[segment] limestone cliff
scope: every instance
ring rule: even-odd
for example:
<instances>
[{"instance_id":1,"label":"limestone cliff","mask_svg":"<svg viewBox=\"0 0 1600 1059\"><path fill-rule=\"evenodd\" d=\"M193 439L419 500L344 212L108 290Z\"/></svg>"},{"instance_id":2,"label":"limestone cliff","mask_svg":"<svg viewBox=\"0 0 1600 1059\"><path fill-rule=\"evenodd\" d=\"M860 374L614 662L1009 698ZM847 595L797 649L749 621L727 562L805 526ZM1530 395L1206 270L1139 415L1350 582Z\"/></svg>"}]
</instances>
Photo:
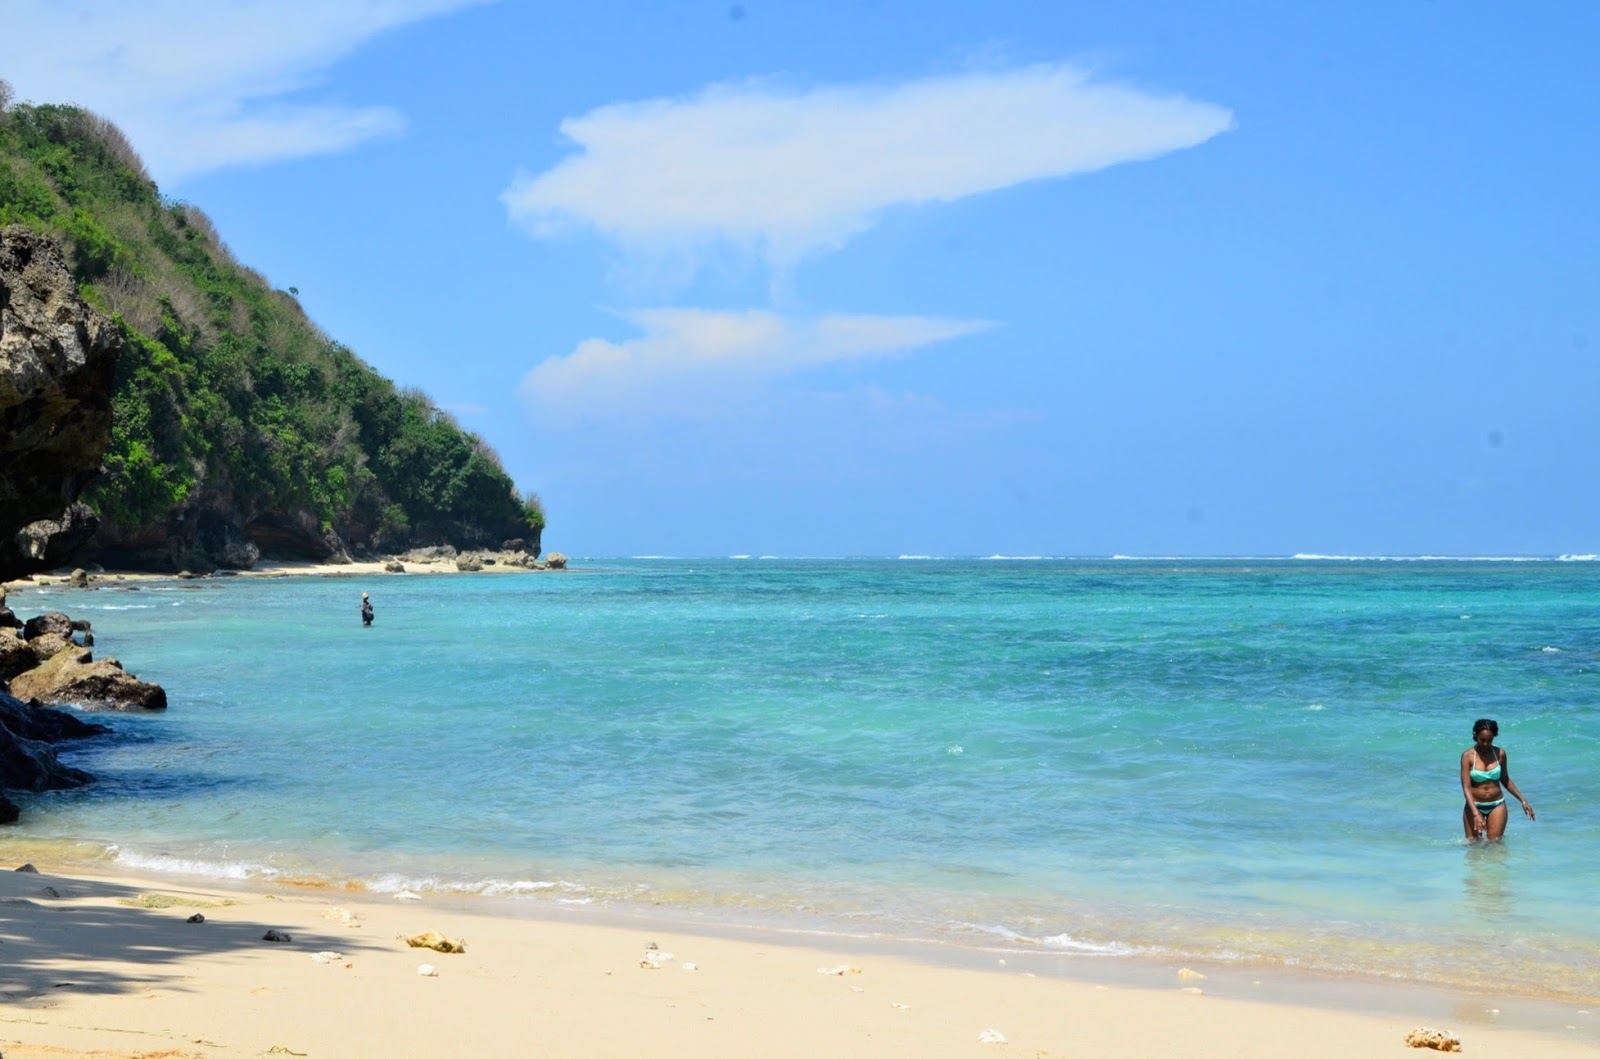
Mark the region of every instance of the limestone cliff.
<instances>
[{"instance_id":1,"label":"limestone cliff","mask_svg":"<svg viewBox=\"0 0 1600 1059\"><path fill-rule=\"evenodd\" d=\"M113 322L82 300L58 244L20 224L0 228L0 582L60 564L95 531L96 518L76 500L80 492L98 473L110 439L114 372L122 341Z\"/></svg>"}]
</instances>

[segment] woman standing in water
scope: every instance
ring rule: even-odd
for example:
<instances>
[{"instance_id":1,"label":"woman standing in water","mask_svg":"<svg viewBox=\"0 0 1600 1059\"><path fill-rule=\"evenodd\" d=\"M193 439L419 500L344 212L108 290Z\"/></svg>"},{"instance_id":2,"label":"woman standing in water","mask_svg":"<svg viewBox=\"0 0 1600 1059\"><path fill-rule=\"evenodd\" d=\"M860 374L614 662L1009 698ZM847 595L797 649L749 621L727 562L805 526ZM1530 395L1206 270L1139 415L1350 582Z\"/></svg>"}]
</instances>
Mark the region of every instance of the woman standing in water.
<instances>
[{"instance_id":1,"label":"woman standing in water","mask_svg":"<svg viewBox=\"0 0 1600 1059\"><path fill-rule=\"evenodd\" d=\"M1478 719L1473 726L1474 745L1462 753L1460 765L1460 779L1465 800L1463 821L1466 838L1470 841L1486 838L1491 841L1499 841L1503 837L1509 814L1504 802L1507 791L1519 801L1526 816L1531 820L1535 819L1534 810L1509 775L1508 757L1505 750L1494 745L1498 732L1498 723L1490 719Z\"/></svg>"}]
</instances>

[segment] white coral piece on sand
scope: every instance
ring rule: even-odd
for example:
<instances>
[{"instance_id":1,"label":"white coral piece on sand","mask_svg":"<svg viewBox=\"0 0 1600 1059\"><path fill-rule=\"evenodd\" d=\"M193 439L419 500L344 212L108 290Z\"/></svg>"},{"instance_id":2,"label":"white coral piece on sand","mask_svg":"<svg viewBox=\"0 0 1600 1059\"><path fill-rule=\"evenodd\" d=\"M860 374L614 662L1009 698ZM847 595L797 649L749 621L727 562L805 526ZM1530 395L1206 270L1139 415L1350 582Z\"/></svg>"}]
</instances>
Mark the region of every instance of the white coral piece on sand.
<instances>
[{"instance_id":1,"label":"white coral piece on sand","mask_svg":"<svg viewBox=\"0 0 1600 1059\"><path fill-rule=\"evenodd\" d=\"M820 967L816 970L819 974L839 976L849 973L857 974L861 973L860 968L845 964L841 964L834 967Z\"/></svg>"},{"instance_id":2,"label":"white coral piece on sand","mask_svg":"<svg viewBox=\"0 0 1600 1059\"><path fill-rule=\"evenodd\" d=\"M310 959L314 962L324 964L330 964L340 960L344 957L341 953L332 951L323 951L311 954Z\"/></svg>"},{"instance_id":3,"label":"white coral piece on sand","mask_svg":"<svg viewBox=\"0 0 1600 1059\"><path fill-rule=\"evenodd\" d=\"M1003 1033L993 1028L981 1031L978 1036L978 1042L988 1044L1006 1044L1007 1040Z\"/></svg>"},{"instance_id":4,"label":"white coral piece on sand","mask_svg":"<svg viewBox=\"0 0 1600 1059\"><path fill-rule=\"evenodd\" d=\"M421 976L434 977L438 976L438 971L432 964L421 964L417 969L417 974Z\"/></svg>"}]
</instances>

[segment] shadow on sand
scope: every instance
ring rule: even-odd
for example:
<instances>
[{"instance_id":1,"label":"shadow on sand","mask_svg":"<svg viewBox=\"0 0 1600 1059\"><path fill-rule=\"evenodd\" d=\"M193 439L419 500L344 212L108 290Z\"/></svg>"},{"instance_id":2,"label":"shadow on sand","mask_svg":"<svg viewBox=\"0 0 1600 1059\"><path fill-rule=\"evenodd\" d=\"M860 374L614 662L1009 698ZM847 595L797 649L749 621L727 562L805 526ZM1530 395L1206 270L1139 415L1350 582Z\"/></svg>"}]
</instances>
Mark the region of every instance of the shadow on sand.
<instances>
[{"instance_id":1,"label":"shadow on sand","mask_svg":"<svg viewBox=\"0 0 1600 1059\"><path fill-rule=\"evenodd\" d=\"M321 951L369 952L383 947L342 934L294 930L288 943L263 940L267 931L283 928L269 919L272 904L254 896L229 904L215 894L192 891L180 886L145 889L107 882L19 871L0 871L0 999L13 1003L67 991L83 994L130 993L155 987L184 990L192 970L179 970L179 962L191 957L290 951L309 954ZM187 922L197 911L206 918L202 923ZM161 907L134 905L141 900Z\"/></svg>"}]
</instances>

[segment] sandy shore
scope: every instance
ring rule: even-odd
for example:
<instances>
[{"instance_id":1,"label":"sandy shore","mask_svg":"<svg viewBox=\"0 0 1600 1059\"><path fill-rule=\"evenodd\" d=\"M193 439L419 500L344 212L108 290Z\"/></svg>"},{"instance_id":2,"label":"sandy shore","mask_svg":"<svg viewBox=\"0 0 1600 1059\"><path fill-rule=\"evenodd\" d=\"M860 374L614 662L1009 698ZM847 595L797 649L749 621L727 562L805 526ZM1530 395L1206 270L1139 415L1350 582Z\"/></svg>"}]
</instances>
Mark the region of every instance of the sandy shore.
<instances>
[{"instance_id":1,"label":"sandy shore","mask_svg":"<svg viewBox=\"0 0 1600 1059\"><path fill-rule=\"evenodd\" d=\"M1035 975L990 959L988 967L956 966L866 950L858 943L739 934L697 934L644 921L605 922L591 909L533 915L492 899L396 899L380 895L257 885L235 890L166 878L57 875L0 870L0 1053L8 1059L40 1057L374 1056L939 1057L1326 1057L1426 1055L1403 1044L1405 1034L1424 1024L1451 1031L1471 1055L1563 1057L1600 1055L1592 1025L1536 1033L1483 1023L1453 1025L1414 1016L1210 995L1207 979L1175 975L1161 989L1099 984ZM465 954L408 947L398 936L426 931L465 941ZM287 943L262 940L269 929L289 934ZM640 966L649 951L660 968ZM1004 1043L979 1040L992 1030Z\"/></svg>"},{"instance_id":2,"label":"sandy shore","mask_svg":"<svg viewBox=\"0 0 1600 1059\"><path fill-rule=\"evenodd\" d=\"M279 577L327 577L377 579L422 574L470 575L458 569L454 560L437 560L431 563L400 559L405 569L405 573L389 573L385 567L390 558L342 563L322 563L306 561L262 560L247 570L226 570L200 576L211 577L272 578ZM90 586L107 587L122 582L170 581L178 577L177 573L157 573L145 571L109 570L90 575ZM31 579L5 583L6 588L13 590L34 586L58 586L66 584L73 570L62 568L34 575ZM499 556L497 561L470 574L529 574L559 572L534 570L505 561L510 556Z\"/></svg>"}]
</instances>

